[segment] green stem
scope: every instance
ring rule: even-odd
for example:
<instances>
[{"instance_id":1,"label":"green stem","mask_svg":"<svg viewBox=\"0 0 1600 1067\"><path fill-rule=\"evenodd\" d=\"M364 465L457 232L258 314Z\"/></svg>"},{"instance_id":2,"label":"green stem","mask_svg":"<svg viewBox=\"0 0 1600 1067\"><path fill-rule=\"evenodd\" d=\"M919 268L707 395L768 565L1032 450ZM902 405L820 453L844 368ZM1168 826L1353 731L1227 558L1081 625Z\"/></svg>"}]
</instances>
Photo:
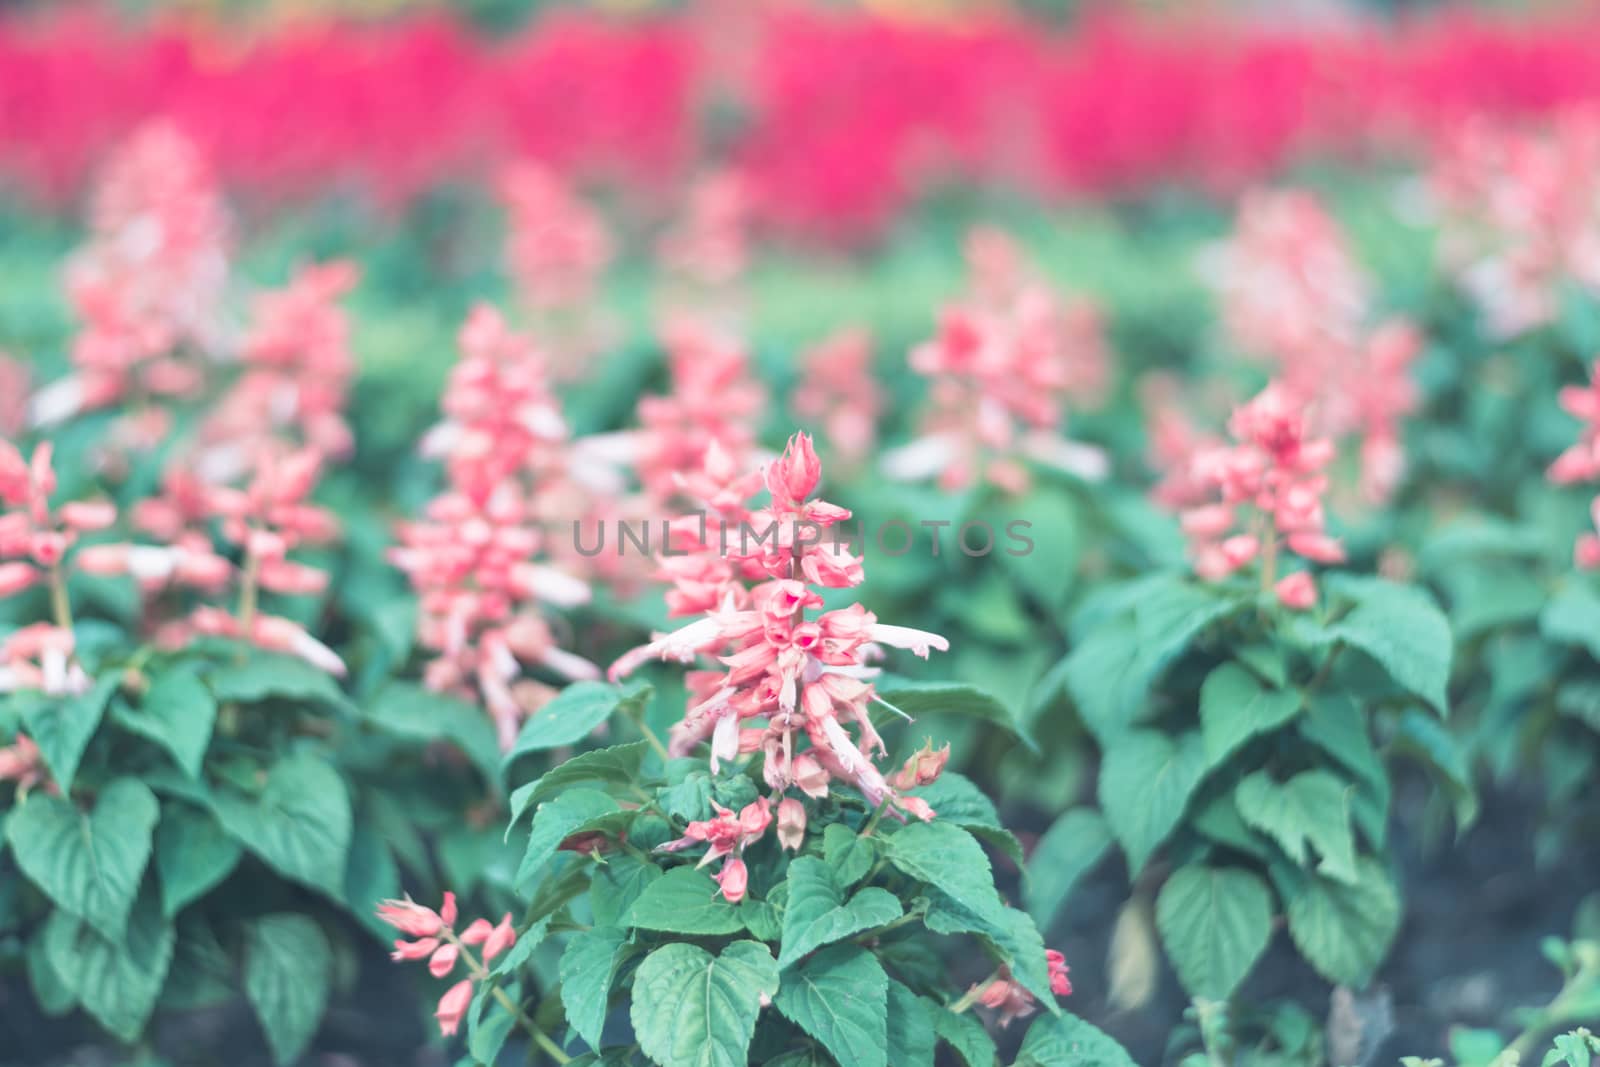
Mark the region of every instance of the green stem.
<instances>
[{"instance_id":1,"label":"green stem","mask_svg":"<svg viewBox=\"0 0 1600 1067\"><path fill-rule=\"evenodd\" d=\"M59 561L51 565L49 572L49 583L53 621L57 627L70 633L74 625L65 577Z\"/></svg>"},{"instance_id":2,"label":"green stem","mask_svg":"<svg viewBox=\"0 0 1600 1067\"><path fill-rule=\"evenodd\" d=\"M890 800L886 797L878 806L860 832L858 836L862 838L871 837L890 804Z\"/></svg>"},{"instance_id":3,"label":"green stem","mask_svg":"<svg viewBox=\"0 0 1600 1067\"><path fill-rule=\"evenodd\" d=\"M531 1038L536 1045L558 1064L571 1063L571 1057L552 1040L498 984L485 965L476 958L469 947L450 928L440 931L447 941L457 948L461 959L466 963L473 980L488 984L493 996Z\"/></svg>"}]
</instances>

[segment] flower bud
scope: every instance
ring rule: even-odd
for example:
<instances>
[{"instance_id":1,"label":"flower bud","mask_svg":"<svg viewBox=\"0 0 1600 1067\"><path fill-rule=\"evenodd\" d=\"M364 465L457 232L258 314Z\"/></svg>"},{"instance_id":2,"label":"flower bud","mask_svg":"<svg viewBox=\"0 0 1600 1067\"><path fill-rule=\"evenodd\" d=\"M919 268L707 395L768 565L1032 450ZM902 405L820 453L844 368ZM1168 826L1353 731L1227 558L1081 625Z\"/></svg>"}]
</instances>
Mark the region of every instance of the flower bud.
<instances>
[{"instance_id":1,"label":"flower bud","mask_svg":"<svg viewBox=\"0 0 1600 1067\"><path fill-rule=\"evenodd\" d=\"M786 797L779 804L777 814L777 835L782 847L791 851L798 851L803 843L807 821L806 810L802 802L792 797Z\"/></svg>"},{"instance_id":2,"label":"flower bud","mask_svg":"<svg viewBox=\"0 0 1600 1067\"><path fill-rule=\"evenodd\" d=\"M714 879L720 886L723 897L731 904L739 904L746 894L748 882L748 870L743 860L735 856L728 858L719 874Z\"/></svg>"},{"instance_id":3,"label":"flower bud","mask_svg":"<svg viewBox=\"0 0 1600 1067\"><path fill-rule=\"evenodd\" d=\"M471 979L463 979L447 991L439 1000L435 1014L443 1036L451 1036L455 1034L471 1002L473 985Z\"/></svg>"}]
</instances>

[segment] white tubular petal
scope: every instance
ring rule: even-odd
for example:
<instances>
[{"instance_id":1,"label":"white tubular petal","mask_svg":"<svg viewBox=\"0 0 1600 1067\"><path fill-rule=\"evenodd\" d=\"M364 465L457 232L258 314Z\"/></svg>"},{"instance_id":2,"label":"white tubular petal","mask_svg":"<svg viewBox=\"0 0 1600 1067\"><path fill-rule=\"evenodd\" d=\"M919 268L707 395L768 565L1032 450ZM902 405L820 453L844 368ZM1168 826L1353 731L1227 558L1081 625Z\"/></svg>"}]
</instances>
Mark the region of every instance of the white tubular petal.
<instances>
[{"instance_id":1,"label":"white tubular petal","mask_svg":"<svg viewBox=\"0 0 1600 1067\"><path fill-rule=\"evenodd\" d=\"M933 434L916 439L909 443L884 453L880 461L880 470L885 476L898 481L918 481L933 477L951 464L958 453L957 441L949 435Z\"/></svg>"},{"instance_id":2,"label":"white tubular petal","mask_svg":"<svg viewBox=\"0 0 1600 1067\"><path fill-rule=\"evenodd\" d=\"M29 423L36 428L50 428L61 424L80 412L84 402L83 380L75 374L37 389L30 399L28 407Z\"/></svg>"},{"instance_id":3,"label":"white tubular petal","mask_svg":"<svg viewBox=\"0 0 1600 1067\"><path fill-rule=\"evenodd\" d=\"M518 411L518 419L525 428L536 435L546 438L564 438L567 433L567 426L558 411L547 405L527 405Z\"/></svg>"},{"instance_id":4,"label":"white tubular petal","mask_svg":"<svg viewBox=\"0 0 1600 1067\"><path fill-rule=\"evenodd\" d=\"M700 649L718 638L722 630L717 619L708 617L700 619L671 633L659 635L648 644L634 648L617 659L607 671L608 678L614 682L630 673L644 662L654 659L690 662Z\"/></svg>"},{"instance_id":5,"label":"white tubular petal","mask_svg":"<svg viewBox=\"0 0 1600 1067\"><path fill-rule=\"evenodd\" d=\"M869 635L874 642L909 650L919 657L926 659L931 648L946 652L949 647L948 641L940 635L912 628L877 623L869 627Z\"/></svg>"},{"instance_id":6,"label":"white tubular petal","mask_svg":"<svg viewBox=\"0 0 1600 1067\"><path fill-rule=\"evenodd\" d=\"M713 773L719 773L720 761L733 759L737 757L739 749L739 731L737 715L727 711L718 719L712 735L710 766Z\"/></svg>"},{"instance_id":7,"label":"white tubular petal","mask_svg":"<svg viewBox=\"0 0 1600 1067\"><path fill-rule=\"evenodd\" d=\"M523 564L517 568L518 578L539 600L562 607L572 607L588 603L592 594L589 585L580 579L548 566L536 564Z\"/></svg>"},{"instance_id":8,"label":"white tubular petal","mask_svg":"<svg viewBox=\"0 0 1600 1067\"><path fill-rule=\"evenodd\" d=\"M575 439L570 446L572 454L586 462L601 463L614 467L632 465L642 452L642 445L639 433L624 431L591 435Z\"/></svg>"},{"instance_id":9,"label":"white tubular petal","mask_svg":"<svg viewBox=\"0 0 1600 1067\"><path fill-rule=\"evenodd\" d=\"M13 692L23 687L21 673L11 667L0 667L0 693L8 693Z\"/></svg>"},{"instance_id":10,"label":"white tubular petal","mask_svg":"<svg viewBox=\"0 0 1600 1067\"><path fill-rule=\"evenodd\" d=\"M1110 463L1105 451L1097 447L1069 440L1045 431L1034 431L1024 436L1019 447L1024 455L1039 462L1071 474L1085 481L1096 482L1104 480L1109 473Z\"/></svg>"},{"instance_id":11,"label":"white tubular petal","mask_svg":"<svg viewBox=\"0 0 1600 1067\"><path fill-rule=\"evenodd\" d=\"M335 677L344 677L348 670L343 660L330 648L309 634L302 631L293 638L292 650L295 654L317 668Z\"/></svg>"},{"instance_id":12,"label":"white tubular petal","mask_svg":"<svg viewBox=\"0 0 1600 1067\"><path fill-rule=\"evenodd\" d=\"M130 546L127 557L129 573L139 581L157 583L164 582L169 578L179 562L181 550L151 546Z\"/></svg>"},{"instance_id":13,"label":"white tubular petal","mask_svg":"<svg viewBox=\"0 0 1600 1067\"><path fill-rule=\"evenodd\" d=\"M558 648L553 647L546 650L541 657L541 662L552 670L572 680L596 680L600 678L601 672L598 666L582 657Z\"/></svg>"},{"instance_id":14,"label":"white tubular petal","mask_svg":"<svg viewBox=\"0 0 1600 1067\"><path fill-rule=\"evenodd\" d=\"M43 689L47 694L58 695L68 692L68 659L65 653L55 648L46 648L41 652L40 663L44 679Z\"/></svg>"},{"instance_id":15,"label":"white tubular petal","mask_svg":"<svg viewBox=\"0 0 1600 1067\"><path fill-rule=\"evenodd\" d=\"M829 743L830 750L846 774L858 781L864 776L870 776L873 770L871 763L860 751L836 718L830 716L822 720L822 729Z\"/></svg>"},{"instance_id":16,"label":"white tubular petal","mask_svg":"<svg viewBox=\"0 0 1600 1067\"><path fill-rule=\"evenodd\" d=\"M448 455L460 440L462 433L460 424L449 419L437 424L424 433L418 447L419 453L426 458L438 458Z\"/></svg>"}]
</instances>

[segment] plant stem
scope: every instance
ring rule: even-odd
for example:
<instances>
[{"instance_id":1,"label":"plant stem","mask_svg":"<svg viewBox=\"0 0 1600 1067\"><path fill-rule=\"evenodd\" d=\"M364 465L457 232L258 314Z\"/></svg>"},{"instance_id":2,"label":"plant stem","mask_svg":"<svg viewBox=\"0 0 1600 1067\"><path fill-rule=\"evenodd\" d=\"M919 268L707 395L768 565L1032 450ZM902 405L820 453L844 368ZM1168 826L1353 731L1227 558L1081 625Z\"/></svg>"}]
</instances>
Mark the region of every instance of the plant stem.
<instances>
[{"instance_id":1,"label":"plant stem","mask_svg":"<svg viewBox=\"0 0 1600 1067\"><path fill-rule=\"evenodd\" d=\"M493 996L531 1038L537 1046L558 1064L568 1064L572 1058L554 1042L498 984L485 965L477 959L469 946L462 942L454 931L448 928L441 931L446 940L457 948L461 959L467 964L472 980L488 983Z\"/></svg>"},{"instance_id":2,"label":"plant stem","mask_svg":"<svg viewBox=\"0 0 1600 1067\"><path fill-rule=\"evenodd\" d=\"M73 620L65 577L59 561L51 565L49 572L49 584L53 621L57 627L70 633L73 628Z\"/></svg>"},{"instance_id":3,"label":"plant stem","mask_svg":"<svg viewBox=\"0 0 1600 1067\"><path fill-rule=\"evenodd\" d=\"M857 836L864 838L872 836L888 807L890 802L887 796L878 806Z\"/></svg>"}]
</instances>

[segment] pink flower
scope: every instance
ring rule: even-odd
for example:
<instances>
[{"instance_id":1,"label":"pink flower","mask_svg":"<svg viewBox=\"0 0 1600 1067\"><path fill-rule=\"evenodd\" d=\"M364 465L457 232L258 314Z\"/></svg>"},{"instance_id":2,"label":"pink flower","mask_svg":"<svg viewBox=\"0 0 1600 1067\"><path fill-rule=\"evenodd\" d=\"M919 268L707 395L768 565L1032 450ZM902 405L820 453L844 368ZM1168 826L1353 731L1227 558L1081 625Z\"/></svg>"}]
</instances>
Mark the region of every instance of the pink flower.
<instances>
[{"instance_id":1,"label":"pink flower","mask_svg":"<svg viewBox=\"0 0 1600 1067\"><path fill-rule=\"evenodd\" d=\"M722 895L729 904L739 904L746 894L748 882L748 870L743 860L735 856L727 859L722 869L714 879L718 884Z\"/></svg>"},{"instance_id":2,"label":"pink flower","mask_svg":"<svg viewBox=\"0 0 1600 1067\"><path fill-rule=\"evenodd\" d=\"M486 964L511 947L516 942L516 933L511 921L511 914L507 912L483 940L482 958Z\"/></svg>"},{"instance_id":3,"label":"pink flower","mask_svg":"<svg viewBox=\"0 0 1600 1067\"><path fill-rule=\"evenodd\" d=\"M439 1023L441 1034L448 1037L455 1034L471 1002L474 987L471 979L464 979L454 985L441 996L436 1009L435 1016Z\"/></svg>"},{"instance_id":4,"label":"pink flower","mask_svg":"<svg viewBox=\"0 0 1600 1067\"><path fill-rule=\"evenodd\" d=\"M1047 950L1046 954L1050 980L1051 990L1058 996L1070 996L1073 991L1068 975L1068 968L1063 954L1056 950Z\"/></svg>"},{"instance_id":5,"label":"pink flower","mask_svg":"<svg viewBox=\"0 0 1600 1067\"><path fill-rule=\"evenodd\" d=\"M454 968L459 955L459 948L452 944L446 944L439 947L431 956L428 963L429 973L436 978L445 978Z\"/></svg>"},{"instance_id":6,"label":"pink flower","mask_svg":"<svg viewBox=\"0 0 1600 1067\"><path fill-rule=\"evenodd\" d=\"M997 1011L1001 1028L1008 1027L1013 1020L1030 1016L1037 1010L1037 1002L1029 991L1011 978L1007 969L1002 968L1002 976L991 981L979 994L976 1002L983 1006Z\"/></svg>"},{"instance_id":7,"label":"pink flower","mask_svg":"<svg viewBox=\"0 0 1600 1067\"><path fill-rule=\"evenodd\" d=\"M1286 576L1277 582L1274 588L1277 598L1284 606L1297 611L1307 610L1315 605L1317 594L1315 582L1311 574L1306 571L1297 571Z\"/></svg>"},{"instance_id":8,"label":"pink flower","mask_svg":"<svg viewBox=\"0 0 1600 1067\"><path fill-rule=\"evenodd\" d=\"M897 789L908 790L931 785L938 779L949 759L950 749L949 743L935 751L929 738L922 748L908 758L902 768L891 781Z\"/></svg>"},{"instance_id":9,"label":"pink flower","mask_svg":"<svg viewBox=\"0 0 1600 1067\"><path fill-rule=\"evenodd\" d=\"M408 936L416 938L434 938L445 925L439 913L407 898L403 900L387 900L380 903L377 909L377 915L380 920L394 927Z\"/></svg>"},{"instance_id":10,"label":"pink flower","mask_svg":"<svg viewBox=\"0 0 1600 1067\"><path fill-rule=\"evenodd\" d=\"M0 747L0 781L10 780L15 782L20 796L43 782L49 792L56 792L55 784L49 780L49 775L37 745L27 735L18 732L9 746ZM6 667L0 666L0 674L4 673ZM4 691L4 686L0 686L0 691Z\"/></svg>"},{"instance_id":11,"label":"pink flower","mask_svg":"<svg viewBox=\"0 0 1600 1067\"><path fill-rule=\"evenodd\" d=\"M836 333L808 351L803 358L803 377L789 398L796 414L822 428L822 437L841 460L853 467L870 453L876 438L876 422L883 403L882 390L873 376L871 339L864 329L852 328Z\"/></svg>"}]
</instances>

